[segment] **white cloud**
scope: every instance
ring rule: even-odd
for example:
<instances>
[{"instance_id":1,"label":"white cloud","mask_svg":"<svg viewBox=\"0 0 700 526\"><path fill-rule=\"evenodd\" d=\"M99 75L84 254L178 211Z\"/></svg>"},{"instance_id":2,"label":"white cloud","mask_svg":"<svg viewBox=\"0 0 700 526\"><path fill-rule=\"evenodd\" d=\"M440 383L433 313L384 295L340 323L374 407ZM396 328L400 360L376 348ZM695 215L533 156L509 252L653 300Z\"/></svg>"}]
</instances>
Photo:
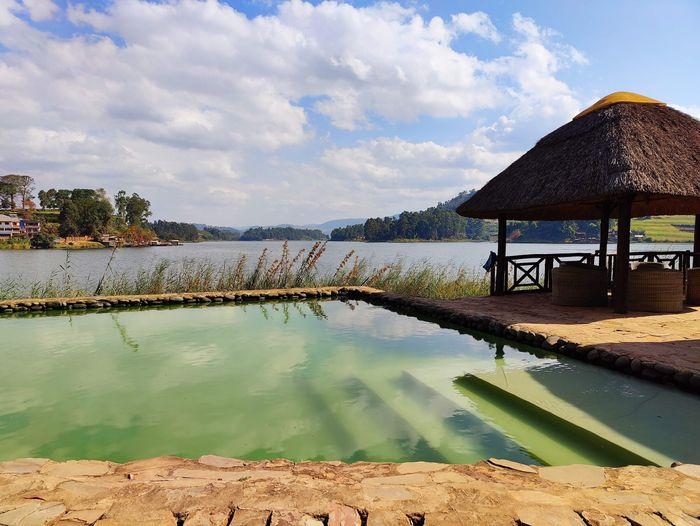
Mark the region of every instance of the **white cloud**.
<instances>
[{"instance_id":1,"label":"white cloud","mask_svg":"<svg viewBox=\"0 0 700 526\"><path fill-rule=\"evenodd\" d=\"M326 150L321 163L327 167L328 178L334 178L331 188L341 183L355 188L369 198L352 204L355 210L370 215L379 215L376 210L391 210L398 211L409 208L401 203L413 203L415 208L421 208L421 202L436 203L450 198L466 188L480 187L491 177L502 170L524 152L517 151L492 151L495 143L483 129L464 141L446 146L429 141L420 143L409 142L398 138L379 138L361 142L358 146L349 148L334 148Z\"/></svg>"},{"instance_id":2,"label":"white cloud","mask_svg":"<svg viewBox=\"0 0 700 526\"><path fill-rule=\"evenodd\" d=\"M570 119L580 108L580 104L570 87L555 75L570 64L585 64L586 60L584 54L570 46L561 44L556 40L557 34L549 29L541 28L530 18L515 13L513 17L513 27L518 36L515 40L516 48L514 55L497 59L493 65L494 70L513 79L513 84L506 88L510 97L518 102L513 112L514 117L521 119L536 116L548 118L565 116Z\"/></svg>"},{"instance_id":3,"label":"white cloud","mask_svg":"<svg viewBox=\"0 0 700 526\"><path fill-rule=\"evenodd\" d=\"M60 8L51 0L21 0L25 8L26 8L31 19L35 21L46 21L51 19L57 12Z\"/></svg>"},{"instance_id":4,"label":"white cloud","mask_svg":"<svg viewBox=\"0 0 700 526\"><path fill-rule=\"evenodd\" d=\"M693 117L700 120L700 106L698 105L683 106L679 105L671 105L672 107Z\"/></svg>"},{"instance_id":5,"label":"white cloud","mask_svg":"<svg viewBox=\"0 0 700 526\"><path fill-rule=\"evenodd\" d=\"M302 221L358 204L351 194L358 188L364 192L363 209L376 215L451 197L448 193L481 183L510 161L516 149L504 145L501 139L538 116L562 120L579 108L576 95L557 75L565 66L585 63L585 57L553 32L516 13L510 38L505 38L484 12L457 13L448 18L423 19L419 10L388 2L360 8L345 3L325 2L315 5L296 0L281 3L274 15L251 18L216 0L172 0L156 3L139 0L116 0L101 11L70 3L64 16L75 26L62 38L27 21L25 15L36 21L57 17L57 6L49 0L0 1L0 126L0 170L32 172L44 184L105 186L110 192L122 187L149 195L159 216L223 223ZM382 123L405 123L426 117L462 119L467 139L450 145L383 137ZM467 33L502 51L497 59L484 59L452 46ZM333 130L369 130L374 137L347 147L333 146ZM329 120L330 130L315 129L311 115ZM502 116L484 125L485 110ZM290 187L307 189L309 196L290 193ZM301 160L294 152L306 151Z\"/></svg>"},{"instance_id":6,"label":"white cloud","mask_svg":"<svg viewBox=\"0 0 700 526\"><path fill-rule=\"evenodd\" d=\"M501 36L486 13L480 12L476 12L471 14L463 13L452 15L451 19L453 28L458 32L463 33L472 33L497 43L501 40Z\"/></svg>"}]
</instances>

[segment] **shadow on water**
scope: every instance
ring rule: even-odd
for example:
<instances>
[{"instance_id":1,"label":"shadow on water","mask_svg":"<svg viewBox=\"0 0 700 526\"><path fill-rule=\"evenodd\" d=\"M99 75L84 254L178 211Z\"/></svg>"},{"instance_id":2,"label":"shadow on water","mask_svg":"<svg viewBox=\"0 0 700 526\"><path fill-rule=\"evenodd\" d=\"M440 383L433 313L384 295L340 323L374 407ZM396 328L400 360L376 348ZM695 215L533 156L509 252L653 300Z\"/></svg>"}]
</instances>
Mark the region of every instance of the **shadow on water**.
<instances>
[{"instance_id":1,"label":"shadow on water","mask_svg":"<svg viewBox=\"0 0 700 526\"><path fill-rule=\"evenodd\" d=\"M516 415L529 424L537 428L538 432L545 434L553 441L561 443L574 450L584 453L587 458L594 459L597 464L608 466L620 466L632 464L639 465L648 465L649 461L620 446L601 438L597 435L556 416L541 408L503 390L496 388L474 376L466 375L454 381L455 385L467 397L477 394L494 405L509 413Z\"/></svg>"},{"instance_id":2,"label":"shadow on water","mask_svg":"<svg viewBox=\"0 0 700 526\"><path fill-rule=\"evenodd\" d=\"M700 407L695 396L672 388L624 376L619 373L584 363L572 363L568 359L565 367L533 368L526 371L530 378L545 388L552 398L561 400L575 406L596 421L608 426L628 438L657 451L663 451L675 460L686 462L700 462L700 450L696 447L699 434ZM584 378L592 378L587 383Z\"/></svg>"}]
</instances>

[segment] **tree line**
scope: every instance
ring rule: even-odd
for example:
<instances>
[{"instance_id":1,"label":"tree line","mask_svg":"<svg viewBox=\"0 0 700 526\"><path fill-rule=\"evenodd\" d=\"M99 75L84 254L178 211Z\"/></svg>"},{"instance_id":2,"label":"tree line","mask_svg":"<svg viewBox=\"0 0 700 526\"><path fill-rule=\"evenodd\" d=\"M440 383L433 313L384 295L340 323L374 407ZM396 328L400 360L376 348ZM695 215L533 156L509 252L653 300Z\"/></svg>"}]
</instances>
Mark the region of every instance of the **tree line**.
<instances>
[{"instance_id":1,"label":"tree line","mask_svg":"<svg viewBox=\"0 0 700 526\"><path fill-rule=\"evenodd\" d=\"M337 241L360 240L372 242L403 240L464 240L468 239L479 240L488 239L493 230L492 226L482 220L462 217L455 213L454 209L473 194L474 190L463 192L454 199L422 211L414 212L405 211L397 216L367 219L364 224L348 226L334 229L331 233L331 240Z\"/></svg>"},{"instance_id":2,"label":"tree line","mask_svg":"<svg viewBox=\"0 0 700 526\"><path fill-rule=\"evenodd\" d=\"M115 235L132 244L146 244L157 236L152 224L147 221L152 214L150 201L136 193L129 194L123 190L119 190L111 200L104 189L78 188L71 189L59 188L42 189L35 195L35 181L31 176L11 174L0 177L0 208L16 212L25 219L39 219L42 225L40 234L32 238L32 245L39 247L50 247L56 237L81 237L86 236L96 238L103 234ZM198 241L201 235L194 225L188 225L190 229L186 240ZM35 209L34 197L38 197L41 211ZM212 238L216 236L205 232L205 237ZM167 239L179 237L168 234Z\"/></svg>"},{"instance_id":3,"label":"tree line","mask_svg":"<svg viewBox=\"0 0 700 526\"><path fill-rule=\"evenodd\" d=\"M422 211L416 212L405 211L397 216L367 219L364 224L358 224L334 229L331 233L331 241L362 241L375 242L405 240L423 240L427 241L448 240L487 240L497 233L496 221L461 217L455 212L456 208L474 194L475 189L461 193L453 199ZM567 242L593 240L599 238L599 221L509 221L506 229L510 241L546 242Z\"/></svg>"},{"instance_id":4,"label":"tree line","mask_svg":"<svg viewBox=\"0 0 700 526\"><path fill-rule=\"evenodd\" d=\"M192 242L203 240L237 240L240 236L240 232L208 226L199 229L196 225L189 223L158 220L149 224L150 227L160 239L177 239L181 241Z\"/></svg>"},{"instance_id":5,"label":"tree line","mask_svg":"<svg viewBox=\"0 0 700 526\"><path fill-rule=\"evenodd\" d=\"M291 227L254 227L246 231L240 236L240 240L245 241L280 240L324 240L328 238L321 230L315 229L303 229Z\"/></svg>"}]
</instances>

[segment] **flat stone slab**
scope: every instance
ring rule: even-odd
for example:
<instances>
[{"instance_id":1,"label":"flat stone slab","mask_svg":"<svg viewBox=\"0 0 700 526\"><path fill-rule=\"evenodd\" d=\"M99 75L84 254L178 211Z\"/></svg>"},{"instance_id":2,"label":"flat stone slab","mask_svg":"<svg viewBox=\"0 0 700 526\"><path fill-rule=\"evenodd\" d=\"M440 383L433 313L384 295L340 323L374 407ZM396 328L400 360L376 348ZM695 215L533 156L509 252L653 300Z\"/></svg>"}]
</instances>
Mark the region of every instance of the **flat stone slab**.
<instances>
[{"instance_id":1,"label":"flat stone slab","mask_svg":"<svg viewBox=\"0 0 700 526\"><path fill-rule=\"evenodd\" d=\"M533 525L617 525L696 524L700 513L700 481L678 469L634 466L622 468L600 468L591 466L533 467L500 458L468 466L421 462L400 464L359 462L354 464L335 462L246 461L244 465L212 466L220 457L203 457L202 462L174 457L163 457L120 464L92 461L51 462L11 461L8 465L43 465L40 470L0 473L0 524L50 524L63 526L85 524L101 526L142 524L182 526L317 526L452 525ZM128 474L141 473L156 469L160 475L152 480L130 478ZM695 472L692 466L685 465L684 471Z\"/></svg>"},{"instance_id":2,"label":"flat stone slab","mask_svg":"<svg viewBox=\"0 0 700 526\"><path fill-rule=\"evenodd\" d=\"M526 473L531 473L536 474L539 472L531 466L523 464L518 462L512 461L505 459L492 458L488 458L488 462L493 465Z\"/></svg>"},{"instance_id":3,"label":"flat stone slab","mask_svg":"<svg viewBox=\"0 0 700 526\"><path fill-rule=\"evenodd\" d=\"M60 463L48 463L41 469L42 473L49 475L68 478L75 477L93 477L108 474L111 470L111 466L108 462L84 460L70 461Z\"/></svg>"},{"instance_id":4,"label":"flat stone slab","mask_svg":"<svg viewBox=\"0 0 700 526\"><path fill-rule=\"evenodd\" d=\"M539 468L538 472L541 478L554 482L575 486L588 487L598 487L605 483L605 471L602 467L587 465L570 465L568 466L555 466Z\"/></svg>"},{"instance_id":5,"label":"flat stone slab","mask_svg":"<svg viewBox=\"0 0 700 526\"><path fill-rule=\"evenodd\" d=\"M0 462L0 474L5 473L33 473L38 471L50 460L39 458L20 458L12 461Z\"/></svg>"},{"instance_id":6,"label":"flat stone slab","mask_svg":"<svg viewBox=\"0 0 700 526\"><path fill-rule=\"evenodd\" d=\"M690 464L681 464L674 467L673 469L692 477L700 479L700 465Z\"/></svg>"},{"instance_id":7,"label":"flat stone slab","mask_svg":"<svg viewBox=\"0 0 700 526\"><path fill-rule=\"evenodd\" d=\"M198 460L199 463L215 467L225 468L245 466L245 462L241 460L232 458L218 456L216 455L203 455Z\"/></svg>"}]
</instances>

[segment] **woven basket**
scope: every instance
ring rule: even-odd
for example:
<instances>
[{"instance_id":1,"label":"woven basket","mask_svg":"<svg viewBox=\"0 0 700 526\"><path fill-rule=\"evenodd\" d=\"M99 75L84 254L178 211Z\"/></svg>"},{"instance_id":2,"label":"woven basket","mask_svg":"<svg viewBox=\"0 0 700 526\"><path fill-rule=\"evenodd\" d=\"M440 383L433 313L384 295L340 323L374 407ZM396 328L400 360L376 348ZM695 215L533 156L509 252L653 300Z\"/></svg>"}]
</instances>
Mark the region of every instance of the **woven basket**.
<instances>
[{"instance_id":1,"label":"woven basket","mask_svg":"<svg viewBox=\"0 0 700 526\"><path fill-rule=\"evenodd\" d=\"M585 266L563 265L552 270L552 303L559 305L576 306L598 306L605 305L607 301L607 293L606 274L603 268L592 266Z\"/></svg>"},{"instance_id":2,"label":"woven basket","mask_svg":"<svg viewBox=\"0 0 700 526\"><path fill-rule=\"evenodd\" d=\"M687 303L691 305L700 305L700 268L691 268L687 270Z\"/></svg>"},{"instance_id":3,"label":"woven basket","mask_svg":"<svg viewBox=\"0 0 700 526\"><path fill-rule=\"evenodd\" d=\"M649 270L664 270L665 268L664 264L659 262L641 262L636 265L635 271L636 270L644 271Z\"/></svg>"},{"instance_id":4,"label":"woven basket","mask_svg":"<svg viewBox=\"0 0 700 526\"><path fill-rule=\"evenodd\" d=\"M684 292L683 273L679 271L667 270L634 270L629 273L628 296L628 308L631 310L657 312L679 312L683 310Z\"/></svg>"}]
</instances>

